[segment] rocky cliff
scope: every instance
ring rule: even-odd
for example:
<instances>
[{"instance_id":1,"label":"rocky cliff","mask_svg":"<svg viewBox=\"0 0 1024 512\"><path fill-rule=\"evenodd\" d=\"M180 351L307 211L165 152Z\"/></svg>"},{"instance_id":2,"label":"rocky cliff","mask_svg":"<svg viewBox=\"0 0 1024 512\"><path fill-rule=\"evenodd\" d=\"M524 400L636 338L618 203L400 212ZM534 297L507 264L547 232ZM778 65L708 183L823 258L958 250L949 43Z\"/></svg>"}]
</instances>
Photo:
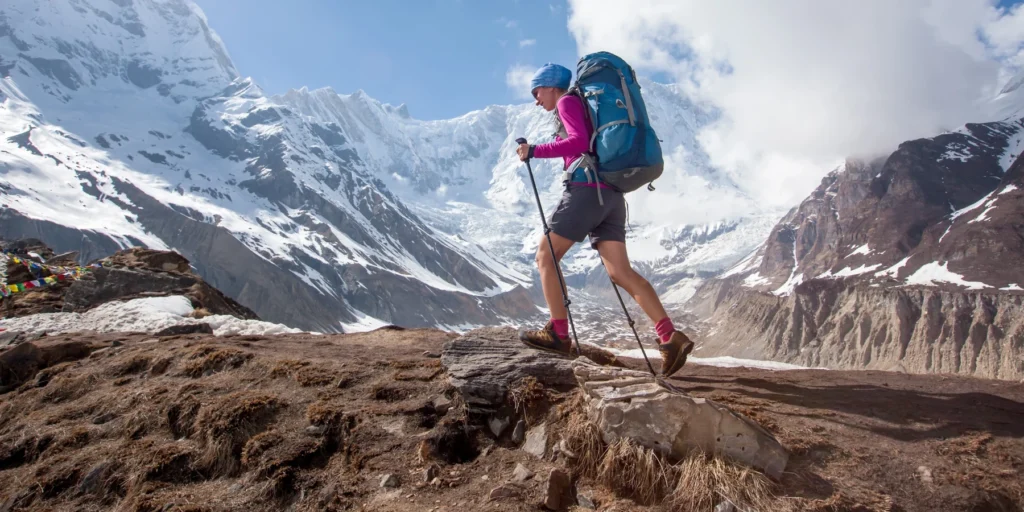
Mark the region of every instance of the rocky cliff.
<instances>
[{"instance_id":1,"label":"rocky cliff","mask_svg":"<svg viewBox=\"0 0 1024 512\"><path fill-rule=\"evenodd\" d=\"M700 354L740 355L837 368L873 368L925 372L959 373L1006 379L1024 378L1024 327L1020 315L1024 293L1024 160L1020 159L1022 120L1009 119L999 122L968 125L954 132L904 143L887 158L849 163L826 176L817 190L781 220L761 247L724 275L700 289L688 305L695 314L709 320Z\"/></svg>"}]
</instances>

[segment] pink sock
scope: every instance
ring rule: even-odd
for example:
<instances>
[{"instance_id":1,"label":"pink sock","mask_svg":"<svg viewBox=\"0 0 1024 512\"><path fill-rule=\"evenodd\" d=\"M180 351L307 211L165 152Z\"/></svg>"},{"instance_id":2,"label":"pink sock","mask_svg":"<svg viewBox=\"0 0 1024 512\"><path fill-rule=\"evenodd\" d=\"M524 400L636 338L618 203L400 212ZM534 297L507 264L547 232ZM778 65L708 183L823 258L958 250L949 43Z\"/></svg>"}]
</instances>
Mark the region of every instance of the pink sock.
<instances>
[{"instance_id":1,"label":"pink sock","mask_svg":"<svg viewBox=\"0 0 1024 512\"><path fill-rule=\"evenodd\" d=\"M560 338L564 339L568 337L569 333L569 327L567 319L551 319L552 324L555 332Z\"/></svg>"},{"instance_id":2,"label":"pink sock","mask_svg":"<svg viewBox=\"0 0 1024 512\"><path fill-rule=\"evenodd\" d=\"M662 343L668 343L675 330L674 326L670 318L666 317L656 324L655 329Z\"/></svg>"}]
</instances>

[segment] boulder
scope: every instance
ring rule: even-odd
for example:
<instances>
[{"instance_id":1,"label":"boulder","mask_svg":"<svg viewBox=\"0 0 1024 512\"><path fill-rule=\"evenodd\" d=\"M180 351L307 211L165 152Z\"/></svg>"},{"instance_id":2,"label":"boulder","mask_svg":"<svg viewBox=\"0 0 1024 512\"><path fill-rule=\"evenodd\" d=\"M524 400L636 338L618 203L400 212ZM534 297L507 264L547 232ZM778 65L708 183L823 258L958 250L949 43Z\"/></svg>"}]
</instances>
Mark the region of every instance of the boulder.
<instances>
[{"instance_id":1,"label":"boulder","mask_svg":"<svg viewBox=\"0 0 1024 512\"><path fill-rule=\"evenodd\" d=\"M696 449L759 469L772 478L779 479L788 463L789 454L773 436L754 422L722 405L706 399L690 397L661 378L656 381L647 373L619 368L603 367L581 358L572 363L574 373L584 392L588 417L599 429L605 443L612 444L623 438L631 440L661 454L671 461L680 460Z\"/></svg>"},{"instance_id":2,"label":"boulder","mask_svg":"<svg viewBox=\"0 0 1024 512\"><path fill-rule=\"evenodd\" d=\"M505 403L507 392L525 377L533 377L546 387L567 391L576 385L571 365L573 357L566 357L530 348L519 341L517 331L510 327L489 327L469 331L462 336L446 343L442 349L441 362L447 373L451 384L462 394L469 413L492 415ZM584 355L592 360L605 361L609 364L620 364L613 355L596 347L583 345Z\"/></svg>"},{"instance_id":3,"label":"boulder","mask_svg":"<svg viewBox=\"0 0 1024 512\"><path fill-rule=\"evenodd\" d=\"M553 468L549 474L547 490L544 505L547 509L555 511L567 510L570 506L574 505L574 493L570 477L566 471L560 468Z\"/></svg>"},{"instance_id":4,"label":"boulder","mask_svg":"<svg viewBox=\"0 0 1024 512\"><path fill-rule=\"evenodd\" d=\"M195 334L213 334L214 332L213 328L207 323L198 323L196 324L186 324L174 325L154 333L155 336L169 336Z\"/></svg>"}]
</instances>

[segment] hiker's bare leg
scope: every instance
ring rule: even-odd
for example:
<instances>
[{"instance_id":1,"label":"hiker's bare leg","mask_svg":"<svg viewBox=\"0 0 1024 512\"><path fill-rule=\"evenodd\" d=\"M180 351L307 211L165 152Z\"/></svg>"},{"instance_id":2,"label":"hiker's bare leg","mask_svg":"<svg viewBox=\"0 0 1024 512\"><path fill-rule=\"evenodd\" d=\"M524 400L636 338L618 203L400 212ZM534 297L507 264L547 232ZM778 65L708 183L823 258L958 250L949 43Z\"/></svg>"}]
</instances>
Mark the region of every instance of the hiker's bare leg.
<instances>
[{"instance_id":1,"label":"hiker's bare leg","mask_svg":"<svg viewBox=\"0 0 1024 512\"><path fill-rule=\"evenodd\" d=\"M668 316L653 286L642 276L633 270L629 262L625 243L610 240L598 242L597 249L613 282L627 291L636 301L651 320L656 323Z\"/></svg>"},{"instance_id":2,"label":"hiker's bare leg","mask_svg":"<svg viewBox=\"0 0 1024 512\"><path fill-rule=\"evenodd\" d=\"M568 314L564 305L559 278L560 269L553 260L546 236L542 235L539 242L536 260L539 271L543 293L550 311L551 318L558 319L566 319ZM559 262L566 253L576 243L551 231L550 235L556 258Z\"/></svg>"}]
</instances>

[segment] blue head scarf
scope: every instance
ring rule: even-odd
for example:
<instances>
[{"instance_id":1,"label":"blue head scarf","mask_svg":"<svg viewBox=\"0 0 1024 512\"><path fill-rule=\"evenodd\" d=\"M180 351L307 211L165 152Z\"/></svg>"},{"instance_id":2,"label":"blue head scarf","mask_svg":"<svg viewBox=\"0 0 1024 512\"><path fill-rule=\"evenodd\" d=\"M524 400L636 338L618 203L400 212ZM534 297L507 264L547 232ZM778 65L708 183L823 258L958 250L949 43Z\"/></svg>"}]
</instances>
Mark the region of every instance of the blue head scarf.
<instances>
[{"instance_id":1,"label":"blue head scarf","mask_svg":"<svg viewBox=\"0 0 1024 512\"><path fill-rule=\"evenodd\" d=\"M537 70L530 83L531 93L539 87L554 87L562 89L568 89L572 78L572 73L569 69L557 64L548 63Z\"/></svg>"}]
</instances>

